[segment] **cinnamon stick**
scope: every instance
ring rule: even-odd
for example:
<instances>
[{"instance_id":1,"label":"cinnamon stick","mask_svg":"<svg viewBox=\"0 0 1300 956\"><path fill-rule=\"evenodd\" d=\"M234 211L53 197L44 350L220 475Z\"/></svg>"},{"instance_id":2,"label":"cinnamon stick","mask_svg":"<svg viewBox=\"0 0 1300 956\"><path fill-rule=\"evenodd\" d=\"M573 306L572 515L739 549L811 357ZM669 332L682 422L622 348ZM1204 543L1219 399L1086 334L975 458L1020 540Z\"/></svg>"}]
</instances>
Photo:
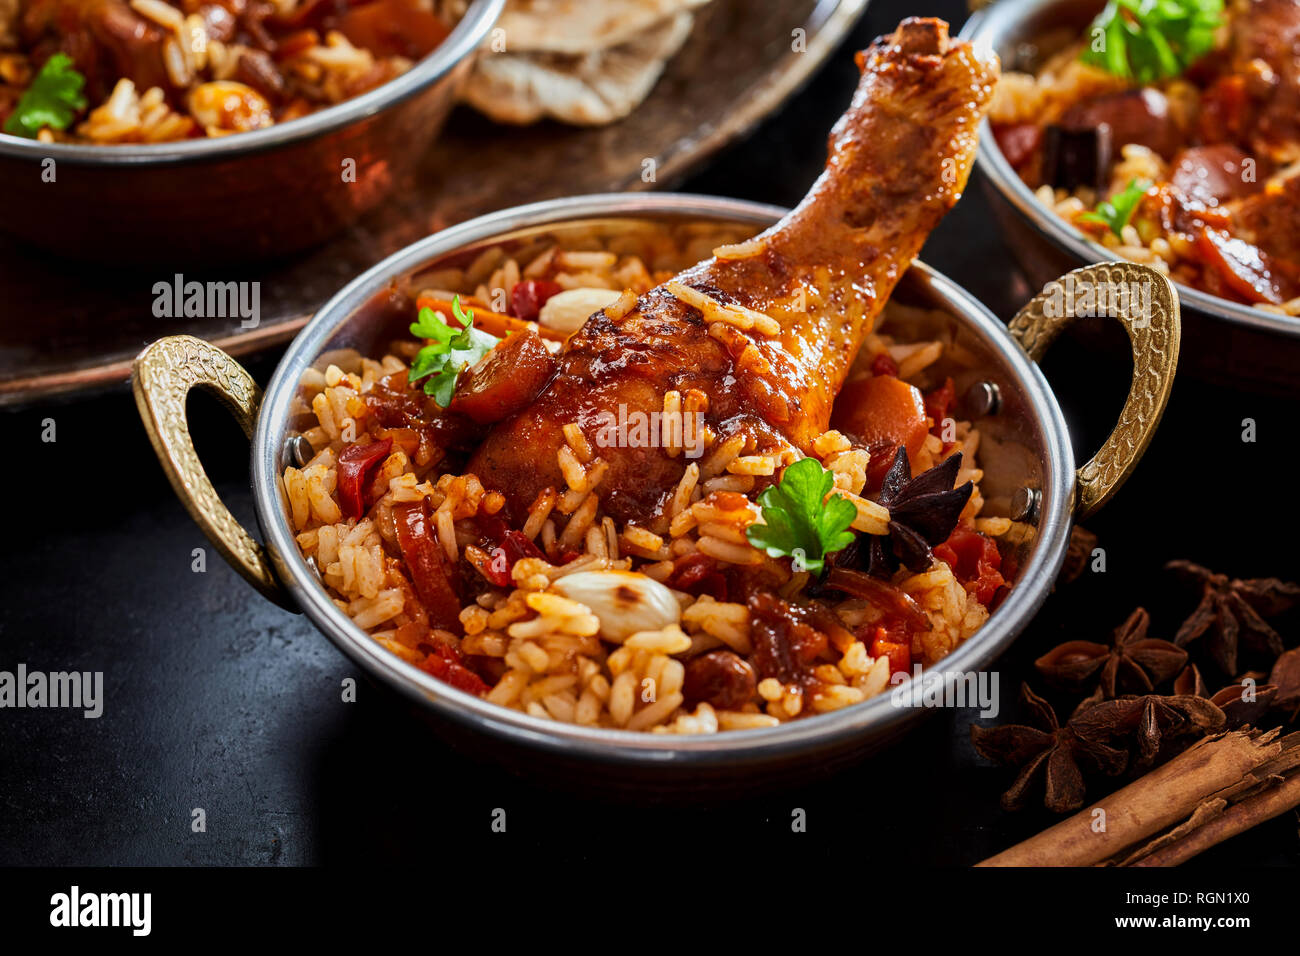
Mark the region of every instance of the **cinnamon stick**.
<instances>
[{"instance_id":1,"label":"cinnamon stick","mask_svg":"<svg viewBox=\"0 0 1300 956\"><path fill-rule=\"evenodd\" d=\"M1089 866L1111 859L1129 847L1186 819L1208 798L1240 782L1247 774L1283 753L1275 731L1263 734L1256 731L1239 730L1204 738L1177 757L1088 808L1033 837L976 865L983 866Z\"/></svg>"},{"instance_id":2,"label":"cinnamon stick","mask_svg":"<svg viewBox=\"0 0 1300 956\"><path fill-rule=\"evenodd\" d=\"M1169 866L1178 865L1217 844L1295 807L1300 804L1300 773L1285 779L1281 784L1230 807L1219 816L1174 841L1129 865L1140 867Z\"/></svg>"}]
</instances>

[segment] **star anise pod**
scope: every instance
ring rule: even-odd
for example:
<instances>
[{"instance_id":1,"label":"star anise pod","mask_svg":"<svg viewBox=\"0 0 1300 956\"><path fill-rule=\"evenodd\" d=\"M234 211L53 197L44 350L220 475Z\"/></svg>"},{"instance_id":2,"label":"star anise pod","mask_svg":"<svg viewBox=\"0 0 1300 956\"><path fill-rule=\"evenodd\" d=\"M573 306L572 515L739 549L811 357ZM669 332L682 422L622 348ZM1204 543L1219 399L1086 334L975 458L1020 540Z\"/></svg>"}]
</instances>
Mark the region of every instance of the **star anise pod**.
<instances>
[{"instance_id":1,"label":"star anise pod","mask_svg":"<svg viewBox=\"0 0 1300 956\"><path fill-rule=\"evenodd\" d=\"M967 502L973 492L973 483L969 481L958 488L953 487L962 459L960 452L913 478L906 448L900 444L890 468L884 478L878 501L890 511L888 535L871 537L868 556L868 573L878 577L890 577L902 564L915 573L926 571L932 560L932 548L950 537Z\"/></svg>"},{"instance_id":2,"label":"star anise pod","mask_svg":"<svg viewBox=\"0 0 1300 956\"><path fill-rule=\"evenodd\" d=\"M1165 567L1200 584L1202 588L1201 600L1194 612L1180 628L1174 639L1177 645L1184 647L1208 634L1207 642L1209 655L1224 674L1231 675L1238 672L1239 651L1249 650L1274 659L1284 651L1284 645L1280 636L1265 619L1276 616L1300 603L1300 585L1273 578L1259 579L1231 579L1188 561L1170 561Z\"/></svg>"},{"instance_id":3,"label":"star anise pod","mask_svg":"<svg viewBox=\"0 0 1300 956\"><path fill-rule=\"evenodd\" d=\"M1294 721L1300 714L1300 646L1283 653L1274 664L1269 676L1268 683L1278 689L1274 700L1274 707L1281 711L1285 719L1289 722Z\"/></svg>"},{"instance_id":4,"label":"star anise pod","mask_svg":"<svg viewBox=\"0 0 1300 956\"><path fill-rule=\"evenodd\" d=\"M1089 746L1123 746L1134 753L1134 767L1145 767L1174 755L1196 739L1224 728L1227 719L1221 709L1209 700L1191 695L1148 695L1128 696L1102 702L1072 717L1067 726Z\"/></svg>"},{"instance_id":5,"label":"star anise pod","mask_svg":"<svg viewBox=\"0 0 1300 956\"><path fill-rule=\"evenodd\" d=\"M1122 772L1127 762L1127 753L1102 741L1092 742L1081 739L1069 725L1061 726L1053 708L1026 685L1022 684L1022 700L1029 712L1032 725L1012 724L991 728L971 726L971 740L977 752L996 763L1019 767L1020 771L1011 786L1002 796L1001 803L1008 811L1022 808L1038 778L1043 780L1044 806L1057 813L1071 812L1082 806L1086 790L1084 776L1086 770L1113 776Z\"/></svg>"},{"instance_id":6,"label":"star anise pod","mask_svg":"<svg viewBox=\"0 0 1300 956\"><path fill-rule=\"evenodd\" d=\"M1210 701L1220 708L1225 714L1227 729L1236 729L1248 724L1258 726L1273 703L1278 693L1278 688L1270 684L1260 684L1254 679L1244 680L1228 685L1209 697Z\"/></svg>"},{"instance_id":7,"label":"star anise pod","mask_svg":"<svg viewBox=\"0 0 1300 956\"><path fill-rule=\"evenodd\" d=\"M1178 675L1173 684L1174 695L1188 695L1208 698L1211 696L1196 664L1190 664Z\"/></svg>"},{"instance_id":8,"label":"star anise pod","mask_svg":"<svg viewBox=\"0 0 1300 956\"><path fill-rule=\"evenodd\" d=\"M1150 620L1146 610L1138 607L1114 633L1110 646L1088 641L1076 640L1063 643L1036 660L1035 667L1054 686L1067 690L1082 690L1099 676L1099 685L1104 697L1110 699L1125 693L1150 693L1154 688L1179 672L1187 662L1187 653L1170 642L1147 637Z\"/></svg>"}]
</instances>

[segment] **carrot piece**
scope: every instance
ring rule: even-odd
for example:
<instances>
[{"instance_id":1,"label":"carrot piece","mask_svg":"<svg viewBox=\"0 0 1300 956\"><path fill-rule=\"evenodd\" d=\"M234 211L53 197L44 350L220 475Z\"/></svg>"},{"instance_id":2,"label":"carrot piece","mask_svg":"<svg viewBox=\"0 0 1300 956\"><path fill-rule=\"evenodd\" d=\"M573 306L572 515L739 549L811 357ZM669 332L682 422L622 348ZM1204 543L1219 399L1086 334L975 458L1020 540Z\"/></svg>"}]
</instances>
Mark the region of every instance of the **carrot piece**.
<instances>
[{"instance_id":1,"label":"carrot piece","mask_svg":"<svg viewBox=\"0 0 1300 956\"><path fill-rule=\"evenodd\" d=\"M491 311L471 297L461 297L462 308L472 308L475 326L487 333L502 338L513 332L522 332L532 330L544 338L562 342L567 339L567 335L534 323L526 322L511 316ZM450 318L453 314L451 301L427 296L422 296L417 299L417 309L428 308L437 311Z\"/></svg>"}]
</instances>

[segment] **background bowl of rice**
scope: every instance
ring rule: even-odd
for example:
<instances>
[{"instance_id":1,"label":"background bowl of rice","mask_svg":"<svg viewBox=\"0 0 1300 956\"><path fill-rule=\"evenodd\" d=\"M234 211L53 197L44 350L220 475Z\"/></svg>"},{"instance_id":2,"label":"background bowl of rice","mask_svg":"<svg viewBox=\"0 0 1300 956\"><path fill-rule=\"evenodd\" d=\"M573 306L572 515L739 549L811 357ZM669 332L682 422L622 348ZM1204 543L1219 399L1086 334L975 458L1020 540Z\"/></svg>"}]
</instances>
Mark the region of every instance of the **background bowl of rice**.
<instances>
[{"instance_id":1,"label":"background bowl of rice","mask_svg":"<svg viewBox=\"0 0 1300 956\"><path fill-rule=\"evenodd\" d=\"M1300 363L1300 319L1241 304L1177 283L1187 334L1180 359L1184 373L1291 392ZM1012 254L1032 285L1039 287L1082 265L1116 259L1116 253L1087 238L1040 201L1003 156L986 118L981 130L976 168ZM1066 43L1084 35L1087 26L1105 5L1104 0L999 0L973 15L960 32L963 39L989 46L999 55L1005 72L1028 71ZM1104 348L1128 353L1122 339L1103 324L1088 330Z\"/></svg>"},{"instance_id":2,"label":"background bowl of rice","mask_svg":"<svg viewBox=\"0 0 1300 956\"><path fill-rule=\"evenodd\" d=\"M472 262L487 249L536 245L540 237L573 248L640 230L673 237L687 258L706 256L720 235L738 239L758 233L785 212L772 206L702 196L613 194L554 200L495 213L432 235L368 270L332 298L291 344L265 392L253 435L252 468L256 508L266 550L288 606L298 606L332 642L377 683L405 695L445 740L514 768L564 780L651 792L740 786L851 760L896 738L926 711L894 704L888 692L846 708L769 727L692 736L654 734L562 723L502 707L449 686L386 650L343 612L298 548L282 477L303 426L300 395L304 377L317 375L344 355L375 356L412 318L386 307L393 289L420 288L430 275ZM969 294L919 262L908 272L892 300L928 310L944 323L958 394L983 381L996 385L1002 399L992 411L972 418L980 430L985 514L1008 516L1016 490L1026 486L1038 491L1040 504L1014 545L1015 573L1012 589L985 624L938 665L943 673L972 673L988 666L1028 624L1049 592L1067 551L1075 489L1075 465L1064 417L1041 372L995 318Z\"/></svg>"},{"instance_id":3,"label":"background bowl of rice","mask_svg":"<svg viewBox=\"0 0 1300 956\"><path fill-rule=\"evenodd\" d=\"M413 173L442 126L482 44L503 9L505 0L444 0L440 7L458 20L444 42L400 76L368 92L285 123L228 136L159 143L111 145L48 143L0 134L0 227L19 239L63 255L88 260L140 264L255 260L292 253L325 240L377 205Z\"/></svg>"}]
</instances>

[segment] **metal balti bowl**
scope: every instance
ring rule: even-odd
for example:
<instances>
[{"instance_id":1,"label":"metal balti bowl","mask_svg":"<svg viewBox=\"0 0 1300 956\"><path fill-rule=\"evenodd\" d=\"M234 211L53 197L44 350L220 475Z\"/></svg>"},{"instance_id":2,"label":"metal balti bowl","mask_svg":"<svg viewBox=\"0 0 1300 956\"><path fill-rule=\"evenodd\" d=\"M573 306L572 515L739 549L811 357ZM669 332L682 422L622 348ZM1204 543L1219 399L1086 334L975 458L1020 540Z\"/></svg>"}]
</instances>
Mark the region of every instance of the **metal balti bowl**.
<instances>
[{"instance_id":1,"label":"metal balti bowl","mask_svg":"<svg viewBox=\"0 0 1300 956\"><path fill-rule=\"evenodd\" d=\"M444 42L403 75L357 97L280 125L224 137L138 145L100 145L45 143L0 133L0 228L21 240L71 258L139 264L253 260L295 252L320 242L348 226L413 174L451 109L482 42L500 14L506 0L474 0Z\"/></svg>"},{"instance_id":2,"label":"metal balti bowl","mask_svg":"<svg viewBox=\"0 0 1300 956\"><path fill-rule=\"evenodd\" d=\"M161 339L140 353L132 376L138 405L156 450L180 498L217 547L256 588L289 609L302 609L333 643L374 679L412 698L442 736L518 770L643 791L692 791L698 786L752 785L849 760L896 737L922 711L894 705L888 692L854 707L765 729L685 737L588 728L535 718L456 690L388 653L339 611L296 545L281 480L302 421L293 414L304 372L374 353L412 320L385 308L395 289L420 288L420 276L435 268L465 265L490 245L514 248L546 238L565 241L637 230L683 229L706 223L734 227L736 238L757 233L783 215L778 207L700 196L611 194L549 201L488 215L426 238L362 274L329 301L289 347L263 397L243 368L219 350L187 335ZM1125 263L1085 269L1082 278L1095 280L1154 280L1153 315L1146 328L1120 315L1133 341L1137 375L1118 427L1094 459L1076 472L1065 420L1035 361L1070 318L1049 318L1040 296L1013 323L1011 333L968 293L919 262L905 276L894 299L941 311L955 336L950 367L958 393L997 398L956 408L980 428L986 514L1020 515L1024 532L1013 588L982 629L941 663L943 672L973 672L986 667L1016 638L1046 598L1066 552L1071 522L1098 507L1124 479L1146 447L1165 404L1176 363L1179 339L1178 304L1170 284L1148 267ZM264 548L243 530L217 497L194 453L185 418L185 395L194 386L214 391L231 407L252 440L252 481Z\"/></svg>"},{"instance_id":3,"label":"metal balti bowl","mask_svg":"<svg viewBox=\"0 0 1300 956\"><path fill-rule=\"evenodd\" d=\"M1184 355L1184 369L1207 378L1271 390L1294 391L1300 368L1300 319L1271 313L1180 284L1176 285L1190 333ZM1004 157L986 119L981 132L976 168L1013 255L1033 285L1039 286L1080 265L1111 260L1114 253L1092 241L1041 204ZM963 39L990 46L1001 58L1003 69L1028 71L1071 39L1079 36L1104 6L1103 0L996 0L972 16L960 32Z\"/></svg>"}]
</instances>

